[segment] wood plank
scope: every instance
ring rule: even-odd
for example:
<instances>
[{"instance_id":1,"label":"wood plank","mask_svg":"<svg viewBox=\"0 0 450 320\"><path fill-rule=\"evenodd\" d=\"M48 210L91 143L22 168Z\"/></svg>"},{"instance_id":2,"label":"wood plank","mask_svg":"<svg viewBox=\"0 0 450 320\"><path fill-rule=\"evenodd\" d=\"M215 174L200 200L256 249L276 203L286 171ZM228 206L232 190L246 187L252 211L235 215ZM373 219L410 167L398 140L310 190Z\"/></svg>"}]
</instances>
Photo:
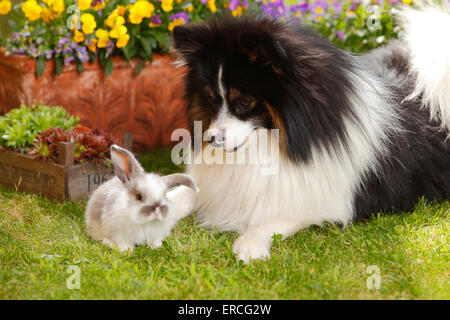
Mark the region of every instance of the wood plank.
<instances>
[{"instance_id":1,"label":"wood plank","mask_svg":"<svg viewBox=\"0 0 450 320\"><path fill-rule=\"evenodd\" d=\"M66 167L67 167L74 164L74 143L72 142L60 142L58 146L58 150L59 152L57 162L62 165Z\"/></svg>"},{"instance_id":2,"label":"wood plank","mask_svg":"<svg viewBox=\"0 0 450 320\"><path fill-rule=\"evenodd\" d=\"M124 141L123 145L125 149L129 150L130 152L134 151L132 149L133 141L133 137L132 133L126 132L125 131L124 137Z\"/></svg>"},{"instance_id":3,"label":"wood plank","mask_svg":"<svg viewBox=\"0 0 450 320\"><path fill-rule=\"evenodd\" d=\"M85 163L67 167L68 195L68 199L74 200L87 199L90 195L98 186L114 177L113 166L108 167L105 165L100 165L93 163Z\"/></svg>"},{"instance_id":4,"label":"wood plank","mask_svg":"<svg viewBox=\"0 0 450 320\"><path fill-rule=\"evenodd\" d=\"M64 166L57 164L32 159L32 157L7 150L4 150L0 152L0 184L8 188L13 190L34 192L45 196L51 199L63 200L65 197L65 171Z\"/></svg>"}]
</instances>

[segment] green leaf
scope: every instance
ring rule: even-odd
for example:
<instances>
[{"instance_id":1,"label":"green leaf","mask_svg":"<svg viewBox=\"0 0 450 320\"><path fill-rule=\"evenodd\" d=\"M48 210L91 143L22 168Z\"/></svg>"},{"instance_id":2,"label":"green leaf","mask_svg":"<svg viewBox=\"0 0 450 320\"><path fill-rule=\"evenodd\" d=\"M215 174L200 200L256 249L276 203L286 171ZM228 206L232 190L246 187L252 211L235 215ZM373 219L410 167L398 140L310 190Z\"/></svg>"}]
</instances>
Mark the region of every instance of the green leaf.
<instances>
[{"instance_id":1,"label":"green leaf","mask_svg":"<svg viewBox=\"0 0 450 320\"><path fill-rule=\"evenodd\" d=\"M113 68L113 63L111 57L109 57L106 61L105 66L105 70L107 78L108 77L111 75Z\"/></svg>"},{"instance_id":2,"label":"green leaf","mask_svg":"<svg viewBox=\"0 0 450 320\"><path fill-rule=\"evenodd\" d=\"M136 46L134 44L132 47L131 45L129 52L130 50L130 57L132 58L136 56L138 51Z\"/></svg>"},{"instance_id":3,"label":"green leaf","mask_svg":"<svg viewBox=\"0 0 450 320\"><path fill-rule=\"evenodd\" d=\"M57 57L59 58L55 58L55 62L56 70L57 75L61 75L61 74L63 71L63 64L62 57Z\"/></svg>"},{"instance_id":4,"label":"green leaf","mask_svg":"<svg viewBox=\"0 0 450 320\"><path fill-rule=\"evenodd\" d=\"M17 24L14 20L8 20L8 24L11 30L13 31L17 31L19 30L19 26Z\"/></svg>"},{"instance_id":5,"label":"green leaf","mask_svg":"<svg viewBox=\"0 0 450 320\"><path fill-rule=\"evenodd\" d=\"M138 36L140 29L140 24L135 24L137 25L133 25L130 29L130 35L132 38Z\"/></svg>"},{"instance_id":6,"label":"green leaf","mask_svg":"<svg viewBox=\"0 0 450 320\"><path fill-rule=\"evenodd\" d=\"M47 61L45 55L40 55L36 62L36 73L37 77L40 77L43 73L45 69Z\"/></svg>"},{"instance_id":7,"label":"green leaf","mask_svg":"<svg viewBox=\"0 0 450 320\"><path fill-rule=\"evenodd\" d=\"M96 59L96 58L95 54L91 51L88 52L89 56L89 59L91 63L95 63Z\"/></svg>"},{"instance_id":8,"label":"green leaf","mask_svg":"<svg viewBox=\"0 0 450 320\"><path fill-rule=\"evenodd\" d=\"M152 55L152 39L154 42L154 38L142 37L140 39L140 43L141 43L144 50L144 54L146 58L150 58Z\"/></svg>"},{"instance_id":9,"label":"green leaf","mask_svg":"<svg viewBox=\"0 0 450 320\"><path fill-rule=\"evenodd\" d=\"M171 43L171 38L169 34L165 33L157 32L159 33L155 33L155 37L158 43L160 43L163 47L163 48L167 49L170 47Z\"/></svg>"},{"instance_id":10,"label":"green leaf","mask_svg":"<svg viewBox=\"0 0 450 320\"><path fill-rule=\"evenodd\" d=\"M131 56L130 52L130 48L129 43L128 45L122 48L122 51L126 60L128 61L126 62L130 62Z\"/></svg>"},{"instance_id":11,"label":"green leaf","mask_svg":"<svg viewBox=\"0 0 450 320\"><path fill-rule=\"evenodd\" d=\"M84 65L82 61L78 60L76 62L77 67L77 71L80 73L82 73L84 70Z\"/></svg>"},{"instance_id":12,"label":"green leaf","mask_svg":"<svg viewBox=\"0 0 450 320\"><path fill-rule=\"evenodd\" d=\"M40 26L41 25L36 25L31 33L31 35L30 36L34 38L35 37L36 37L45 33L45 29Z\"/></svg>"},{"instance_id":13,"label":"green leaf","mask_svg":"<svg viewBox=\"0 0 450 320\"><path fill-rule=\"evenodd\" d=\"M99 58L99 62L102 67L105 67L106 59L106 50L100 50L98 57Z\"/></svg>"},{"instance_id":14,"label":"green leaf","mask_svg":"<svg viewBox=\"0 0 450 320\"><path fill-rule=\"evenodd\" d=\"M150 38L151 44L152 49L156 49L158 44L155 38L153 37Z\"/></svg>"},{"instance_id":15,"label":"green leaf","mask_svg":"<svg viewBox=\"0 0 450 320\"><path fill-rule=\"evenodd\" d=\"M141 60L138 62L137 69L137 74L139 75L142 71L143 67L145 64L145 60Z\"/></svg>"}]
</instances>

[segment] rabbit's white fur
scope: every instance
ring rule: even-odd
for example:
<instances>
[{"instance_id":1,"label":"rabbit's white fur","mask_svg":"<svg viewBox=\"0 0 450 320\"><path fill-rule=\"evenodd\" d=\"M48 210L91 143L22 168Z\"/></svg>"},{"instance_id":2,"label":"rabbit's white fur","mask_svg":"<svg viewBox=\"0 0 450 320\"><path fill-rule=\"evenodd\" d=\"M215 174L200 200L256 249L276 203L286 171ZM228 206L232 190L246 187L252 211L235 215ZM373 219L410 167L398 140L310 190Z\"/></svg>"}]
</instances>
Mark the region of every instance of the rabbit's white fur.
<instances>
[{"instance_id":1,"label":"rabbit's white fur","mask_svg":"<svg viewBox=\"0 0 450 320\"><path fill-rule=\"evenodd\" d=\"M162 177L156 174L146 174L140 165L131 153L114 145L111 149L111 156L115 170L116 177L101 185L92 195L87 205L85 219L88 233L95 239L102 240L104 244L112 247L116 246L120 251L133 250L135 245L148 245L152 248L159 248L162 244L162 240L169 235L171 230L179 220L191 212L194 204L195 195L197 190L193 182L187 175L177 174ZM181 186L186 184L192 188ZM169 191L172 186L177 188Z\"/></svg>"}]
</instances>

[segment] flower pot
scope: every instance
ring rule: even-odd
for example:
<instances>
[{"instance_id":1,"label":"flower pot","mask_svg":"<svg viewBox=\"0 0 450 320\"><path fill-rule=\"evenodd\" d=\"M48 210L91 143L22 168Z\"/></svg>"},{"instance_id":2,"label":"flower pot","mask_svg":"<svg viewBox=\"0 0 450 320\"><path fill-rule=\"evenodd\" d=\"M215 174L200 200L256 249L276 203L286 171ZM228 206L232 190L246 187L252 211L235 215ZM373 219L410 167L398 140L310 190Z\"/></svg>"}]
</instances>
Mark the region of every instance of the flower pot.
<instances>
[{"instance_id":1,"label":"flower pot","mask_svg":"<svg viewBox=\"0 0 450 320\"><path fill-rule=\"evenodd\" d=\"M103 161L86 161L79 164L75 164L74 159L74 142L60 142L58 146L59 150L58 157L56 162L47 162L36 159L29 155L20 153L5 149L0 149L0 185L5 188L17 191L25 191L39 194L53 200L75 200L86 199L102 184L114 177L114 171L112 166ZM124 147L130 150L132 142L132 134L126 133L124 137Z\"/></svg>"},{"instance_id":2,"label":"flower pot","mask_svg":"<svg viewBox=\"0 0 450 320\"><path fill-rule=\"evenodd\" d=\"M171 132L178 128L187 128L187 118L185 113L181 80L182 70L171 65L173 59L166 55L155 54L153 63L147 62L138 76L137 71L138 60L132 60L129 65L123 57L113 57L114 69L108 78L99 63L84 63L84 72L78 73L75 63L64 67L62 74L57 76L54 60L48 62L45 70L41 77L37 78L35 71L36 60L22 55L5 56L0 47L0 113L5 113L23 103L30 106L33 102L42 102L48 105L61 105L72 114L79 117L82 125L91 128L98 128L117 137L123 136L125 132L133 133L133 148L139 150L170 145Z\"/></svg>"}]
</instances>

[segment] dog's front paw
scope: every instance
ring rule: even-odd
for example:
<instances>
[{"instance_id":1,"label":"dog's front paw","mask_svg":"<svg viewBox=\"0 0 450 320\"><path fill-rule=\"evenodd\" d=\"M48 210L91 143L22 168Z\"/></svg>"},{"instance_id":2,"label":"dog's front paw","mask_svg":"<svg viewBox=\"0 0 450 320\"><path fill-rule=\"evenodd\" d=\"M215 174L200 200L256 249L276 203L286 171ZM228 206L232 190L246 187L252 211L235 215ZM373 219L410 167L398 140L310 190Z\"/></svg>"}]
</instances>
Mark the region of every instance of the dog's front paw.
<instances>
[{"instance_id":1,"label":"dog's front paw","mask_svg":"<svg viewBox=\"0 0 450 320\"><path fill-rule=\"evenodd\" d=\"M233 252L237 255L238 259L243 261L247 265L251 259L255 260L265 260L270 258L270 244L265 243L262 239L250 233L245 233L238 238L233 245Z\"/></svg>"},{"instance_id":2,"label":"dog's front paw","mask_svg":"<svg viewBox=\"0 0 450 320\"><path fill-rule=\"evenodd\" d=\"M153 242L149 245L151 249L156 249L161 247L162 245L162 241L160 240L156 241Z\"/></svg>"},{"instance_id":3,"label":"dog's front paw","mask_svg":"<svg viewBox=\"0 0 450 320\"><path fill-rule=\"evenodd\" d=\"M124 244L119 243L117 246L118 250L121 252L132 252L134 248L134 245L124 243Z\"/></svg>"}]
</instances>

